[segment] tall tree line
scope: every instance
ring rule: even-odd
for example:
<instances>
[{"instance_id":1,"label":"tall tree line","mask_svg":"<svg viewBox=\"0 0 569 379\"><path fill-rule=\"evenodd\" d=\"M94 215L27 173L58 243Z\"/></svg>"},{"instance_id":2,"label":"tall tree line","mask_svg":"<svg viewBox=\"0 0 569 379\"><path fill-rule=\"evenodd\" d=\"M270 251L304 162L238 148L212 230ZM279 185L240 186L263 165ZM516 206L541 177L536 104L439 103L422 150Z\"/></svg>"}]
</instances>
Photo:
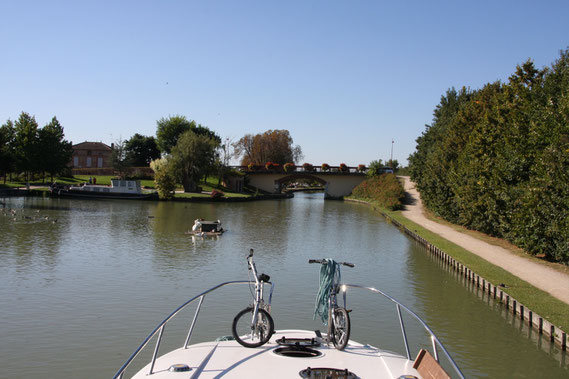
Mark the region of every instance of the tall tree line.
<instances>
[{"instance_id":1,"label":"tall tree line","mask_svg":"<svg viewBox=\"0 0 569 379\"><path fill-rule=\"evenodd\" d=\"M63 171L71 161L72 149L71 142L64 139L64 128L55 117L41 129L34 117L23 111L16 121L7 120L0 128L0 171L3 175L5 183L7 175L13 173L24 174L25 180L29 181L34 174L49 174L52 181L54 176Z\"/></svg>"},{"instance_id":2,"label":"tall tree line","mask_svg":"<svg viewBox=\"0 0 569 379\"><path fill-rule=\"evenodd\" d=\"M434 111L433 122L417 140L417 150L409 157L411 177L416 183L425 204L436 214L452 222L495 236L507 239L534 254L540 254L554 261L569 263L569 155L569 49L560 53L559 59L548 68L537 69L531 60L519 65L506 83L496 82L487 84L479 90L451 89L447 91Z\"/></svg>"}]
</instances>

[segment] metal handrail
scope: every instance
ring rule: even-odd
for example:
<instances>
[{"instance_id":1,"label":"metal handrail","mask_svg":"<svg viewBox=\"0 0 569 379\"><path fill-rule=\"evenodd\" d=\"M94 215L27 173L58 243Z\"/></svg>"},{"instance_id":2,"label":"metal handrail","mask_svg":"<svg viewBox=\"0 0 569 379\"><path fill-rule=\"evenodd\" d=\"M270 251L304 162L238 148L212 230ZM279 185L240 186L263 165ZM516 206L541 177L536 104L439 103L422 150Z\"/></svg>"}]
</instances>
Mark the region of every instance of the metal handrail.
<instances>
[{"instance_id":1,"label":"metal handrail","mask_svg":"<svg viewBox=\"0 0 569 379\"><path fill-rule=\"evenodd\" d=\"M157 326L146 338L142 343L121 367L113 377L113 379L121 379L125 371L133 361L155 335L159 333L154 353L152 358L150 372L151 375L158 353L165 325L182 310L187 306L199 299L199 303L195 313L186 339L183 346L185 349L189 344L196 320L205 296L211 292L227 285L240 284L250 284L250 281L228 281L213 287L190 299L176 309ZM409 346L405 329L401 313L401 308L416 319L430 335L433 347L434 357L439 363L439 356L437 350L437 345L439 346L458 375L463 379L465 378L463 374L446 349L426 323L416 314L404 305L385 293L375 288L358 285L341 283L345 303L345 287L365 289L381 295L394 303L395 303L403 337L407 358L411 361ZM271 282L271 289L269 297L269 304L271 303L274 284Z\"/></svg>"},{"instance_id":2,"label":"metal handrail","mask_svg":"<svg viewBox=\"0 0 569 379\"><path fill-rule=\"evenodd\" d=\"M176 309L159 324L146 338L142 343L121 367L113 377L113 379L121 379L125 371L132 362L145 347L152 338L159 332L160 334L158 338L151 363L150 373L151 375L158 353L158 351L163 334L164 328L168 322L187 306L200 298L200 301L198 306L188 333L188 336L184 343L184 349L188 346L196 320L205 296L217 289L227 285L240 284L250 284L250 281L228 281L230 282L225 282L213 287L190 299ZM269 300L269 305L272 298L272 293L274 285L271 282L271 290Z\"/></svg>"},{"instance_id":3,"label":"metal handrail","mask_svg":"<svg viewBox=\"0 0 569 379\"><path fill-rule=\"evenodd\" d=\"M394 303L395 303L405 346L406 353L409 360L411 360L411 356L406 333L401 313L401 309L405 310L405 311L416 319L430 335L433 347L434 356L437 362L439 362L439 356L437 350L437 345L441 348L449 362L460 378L464 379L465 377L444 346L424 321L416 314L404 305L385 293L375 288L358 285L348 284L342 283L343 290L345 294L345 287L365 289L383 296Z\"/></svg>"}]
</instances>

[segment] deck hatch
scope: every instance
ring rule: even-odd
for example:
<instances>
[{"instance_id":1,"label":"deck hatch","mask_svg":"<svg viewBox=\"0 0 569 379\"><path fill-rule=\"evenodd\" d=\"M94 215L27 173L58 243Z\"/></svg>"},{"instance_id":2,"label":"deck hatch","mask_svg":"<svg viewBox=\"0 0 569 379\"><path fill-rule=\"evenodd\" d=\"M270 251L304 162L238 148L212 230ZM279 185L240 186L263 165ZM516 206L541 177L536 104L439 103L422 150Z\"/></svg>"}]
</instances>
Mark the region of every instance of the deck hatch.
<instances>
[{"instance_id":1,"label":"deck hatch","mask_svg":"<svg viewBox=\"0 0 569 379\"><path fill-rule=\"evenodd\" d=\"M283 346L285 347L280 347L274 350L274 354L286 357L299 358L313 358L321 356L323 352L304 346Z\"/></svg>"},{"instance_id":2,"label":"deck hatch","mask_svg":"<svg viewBox=\"0 0 569 379\"><path fill-rule=\"evenodd\" d=\"M318 379L322 378L338 379L356 379L359 377L347 369L325 368L313 368L309 367L299 372L300 377L305 378Z\"/></svg>"}]
</instances>

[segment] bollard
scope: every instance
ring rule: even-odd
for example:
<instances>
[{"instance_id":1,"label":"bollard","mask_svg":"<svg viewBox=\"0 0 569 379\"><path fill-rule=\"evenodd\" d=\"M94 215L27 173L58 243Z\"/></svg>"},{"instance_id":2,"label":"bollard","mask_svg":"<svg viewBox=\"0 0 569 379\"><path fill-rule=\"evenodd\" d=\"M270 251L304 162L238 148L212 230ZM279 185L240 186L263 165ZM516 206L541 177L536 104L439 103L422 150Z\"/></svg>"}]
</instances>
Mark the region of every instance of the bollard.
<instances>
[{"instance_id":1,"label":"bollard","mask_svg":"<svg viewBox=\"0 0 569 379\"><path fill-rule=\"evenodd\" d=\"M516 312L516 308L517 302L516 300L513 300L513 306L512 311L513 309L513 314L515 317Z\"/></svg>"},{"instance_id":2,"label":"bollard","mask_svg":"<svg viewBox=\"0 0 569 379\"><path fill-rule=\"evenodd\" d=\"M524 318L524 306L520 304L520 320L522 320L523 322ZM531 328L531 325L530 326Z\"/></svg>"},{"instance_id":3,"label":"bollard","mask_svg":"<svg viewBox=\"0 0 569 379\"><path fill-rule=\"evenodd\" d=\"M539 334L542 334L543 332L543 319L541 316L539 319L539 324L538 328Z\"/></svg>"},{"instance_id":4,"label":"bollard","mask_svg":"<svg viewBox=\"0 0 569 379\"><path fill-rule=\"evenodd\" d=\"M533 328L533 312L530 310L529 309L528 321L530 328Z\"/></svg>"}]
</instances>

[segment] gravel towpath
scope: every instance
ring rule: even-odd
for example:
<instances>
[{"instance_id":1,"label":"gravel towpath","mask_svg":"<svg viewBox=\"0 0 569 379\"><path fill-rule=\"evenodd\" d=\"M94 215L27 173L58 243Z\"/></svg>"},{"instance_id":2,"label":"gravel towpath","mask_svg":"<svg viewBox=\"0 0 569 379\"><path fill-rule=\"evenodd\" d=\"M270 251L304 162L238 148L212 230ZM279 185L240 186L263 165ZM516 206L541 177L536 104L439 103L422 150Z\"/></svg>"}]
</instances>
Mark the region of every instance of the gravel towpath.
<instances>
[{"instance_id":1,"label":"gravel towpath","mask_svg":"<svg viewBox=\"0 0 569 379\"><path fill-rule=\"evenodd\" d=\"M402 177L404 181L404 188L413 201L406 208L402 213L407 218L412 221L473 253L481 257L489 262L506 270L536 287L545 291L569 305L569 275L555 270L546 266L516 255L505 249L498 246L492 245L447 226L428 219L424 214L422 202L419 194L409 177Z\"/></svg>"}]
</instances>

